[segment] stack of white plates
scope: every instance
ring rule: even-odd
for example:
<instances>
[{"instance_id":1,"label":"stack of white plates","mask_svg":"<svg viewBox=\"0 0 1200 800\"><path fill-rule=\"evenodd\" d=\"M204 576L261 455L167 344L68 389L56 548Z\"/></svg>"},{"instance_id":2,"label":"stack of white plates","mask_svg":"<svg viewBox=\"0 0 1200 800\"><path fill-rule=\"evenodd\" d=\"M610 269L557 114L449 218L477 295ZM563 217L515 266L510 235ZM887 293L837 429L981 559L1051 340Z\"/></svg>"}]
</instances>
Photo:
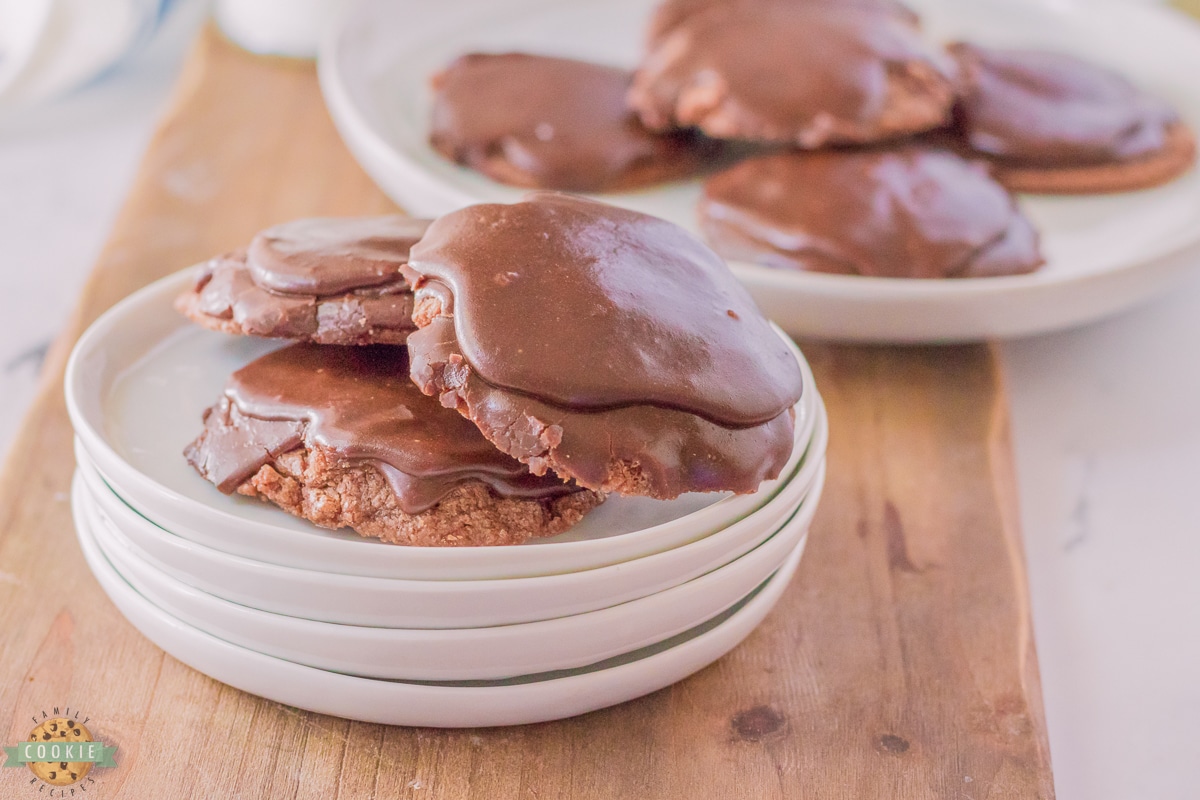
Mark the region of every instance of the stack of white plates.
<instances>
[{"instance_id":1,"label":"stack of white plates","mask_svg":"<svg viewBox=\"0 0 1200 800\"><path fill-rule=\"evenodd\" d=\"M745 638L777 602L796 569L822 489L827 429L823 406L800 352L806 390L796 408L795 449L781 476L750 495L695 494L668 501L613 496L566 534L507 548L414 548L321 529L255 500L224 496L190 469L181 451L201 430L201 412L219 397L229 373L280 343L219 335L192 326L173 311L171 301L192 279L183 272L154 284L117 305L82 337L67 369L66 394L76 438L77 470L72 497L79 538L91 570L122 613L151 640L185 663L227 684L293 706L371 722L428 726L487 726L551 720L604 707L663 688L715 661Z\"/></svg>"}]
</instances>

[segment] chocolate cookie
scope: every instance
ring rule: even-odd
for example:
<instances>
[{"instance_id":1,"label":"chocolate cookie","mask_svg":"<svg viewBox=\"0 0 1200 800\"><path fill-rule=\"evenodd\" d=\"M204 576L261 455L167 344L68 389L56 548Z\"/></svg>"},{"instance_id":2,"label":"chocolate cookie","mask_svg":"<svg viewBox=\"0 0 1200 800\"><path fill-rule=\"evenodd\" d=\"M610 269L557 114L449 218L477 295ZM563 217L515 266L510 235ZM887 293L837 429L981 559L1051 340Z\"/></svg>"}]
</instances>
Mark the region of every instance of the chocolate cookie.
<instances>
[{"instance_id":1,"label":"chocolate cookie","mask_svg":"<svg viewBox=\"0 0 1200 800\"><path fill-rule=\"evenodd\" d=\"M631 85L627 101L653 131L693 125L712 137L786 143L814 149L828 144L873 142L926 130L948 123L954 94L953 60L923 43L918 28L899 15L875 9L788 0L733 0L712 5L685 17L651 46Z\"/></svg>"},{"instance_id":2,"label":"chocolate cookie","mask_svg":"<svg viewBox=\"0 0 1200 800\"><path fill-rule=\"evenodd\" d=\"M298 343L264 356L233 374L220 401L205 413L203 433L184 451L189 462L221 491L265 499L324 528L350 527L362 535L406 545L487 545L510 544L563 532L603 499L602 495L565 484L556 478L533 476L525 466L494 449L471 423L422 394L408 378L409 366L406 348L383 345L347 348Z\"/></svg>"},{"instance_id":3,"label":"chocolate cookie","mask_svg":"<svg viewBox=\"0 0 1200 800\"><path fill-rule=\"evenodd\" d=\"M972 150L993 160L998 180L1016 191L1054 193L1090 193L1134 190L1164 183L1187 171L1195 160L1195 137L1166 102L1141 90L1120 75L1066 54L1027 50L999 50L959 42L948 49L960 62L961 95L956 108L956 127Z\"/></svg>"},{"instance_id":4,"label":"chocolate cookie","mask_svg":"<svg viewBox=\"0 0 1200 800\"><path fill-rule=\"evenodd\" d=\"M892 150L789 152L747 160L708 179L699 208L702 228L713 247L725 257L775 267L878 277L940 278L993 276L1031 272L1042 263L1036 232L1006 190L990 178L985 164L965 160L948 151L912 145Z\"/></svg>"},{"instance_id":5,"label":"chocolate cookie","mask_svg":"<svg viewBox=\"0 0 1200 800\"><path fill-rule=\"evenodd\" d=\"M742 0L666 0L657 6L647 27L646 41L652 45L676 27L679 23L701 11L714 6ZM852 7L884 11L892 14L914 26L919 24L919 17L911 9L896 0L791 0L797 5L801 4Z\"/></svg>"},{"instance_id":6,"label":"chocolate cookie","mask_svg":"<svg viewBox=\"0 0 1200 800\"><path fill-rule=\"evenodd\" d=\"M193 287L178 298L175 305L185 316L204 327L233 334L312 341L324 344L354 345L376 343L402 344L412 329L412 293L397 268L407 260L409 248L423 233L428 222L397 216L350 218L302 219L271 227L257 235L247 249L216 258L204 265Z\"/></svg>"},{"instance_id":7,"label":"chocolate cookie","mask_svg":"<svg viewBox=\"0 0 1200 800\"><path fill-rule=\"evenodd\" d=\"M694 132L676 131L660 134L647 130L624 103L631 76L624 70L575 60L517 53L501 54L471 54L460 57L434 78L435 97L429 143L447 158L474 169L499 182L523 187L586 191L610 191L651 185L692 174L719 146Z\"/></svg>"},{"instance_id":8,"label":"chocolate cookie","mask_svg":"<svg viewBox=\"0 0 1200 800\"><path fill-rule=\"evenodd\" d=\"M567 195L534 193L518 204L476 205L434 221L404 270L416 292L415 320L422 328L409 337L413 380L427 393L471 419L494 445L544 475L549 470L592 489L667 498L691 491L754 491L762 481L777 476L793 448L793 406L801 394L801 374L792 354L718 256L681 228L650 216Z\"/></svg>"}]
</instances>

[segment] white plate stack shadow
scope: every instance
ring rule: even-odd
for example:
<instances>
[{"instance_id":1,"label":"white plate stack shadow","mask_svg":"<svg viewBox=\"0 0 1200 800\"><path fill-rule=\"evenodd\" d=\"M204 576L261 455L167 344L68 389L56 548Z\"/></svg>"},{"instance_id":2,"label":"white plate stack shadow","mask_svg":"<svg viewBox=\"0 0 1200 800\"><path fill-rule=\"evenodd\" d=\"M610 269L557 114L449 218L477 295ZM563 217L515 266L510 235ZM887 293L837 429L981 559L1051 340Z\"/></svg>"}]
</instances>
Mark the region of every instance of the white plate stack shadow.
<instances>
[{"instance_id":1,"label":"white plate stack shadow","mask_svg":"<svg viewBox=\"0 0 1200 800\"><path fill-rule=\"evenodd\" d=\"M316 527L257 500L222 495L188 466L181 451L202 429L201 413L219 397L230 373L283 343L210 333L186 322L171 305L193 276L185 271L153 284L112 308L83 335L68 365L65 396L76 435L77 470L71 494L78 536L89 566L112 601L132 624L171 655L219 681L284 704L363 721L417 726L464 727L522 724L574 716L648 694L698 671L734 648L768 615L797 569L824 483L827 420L810 371L797 348L806 386L796 411L794 452L780 476L750 495L690 494L671 501L612 497L566 534L509 547L427 548L400 546Z\"/></svg>"}]
</instances>

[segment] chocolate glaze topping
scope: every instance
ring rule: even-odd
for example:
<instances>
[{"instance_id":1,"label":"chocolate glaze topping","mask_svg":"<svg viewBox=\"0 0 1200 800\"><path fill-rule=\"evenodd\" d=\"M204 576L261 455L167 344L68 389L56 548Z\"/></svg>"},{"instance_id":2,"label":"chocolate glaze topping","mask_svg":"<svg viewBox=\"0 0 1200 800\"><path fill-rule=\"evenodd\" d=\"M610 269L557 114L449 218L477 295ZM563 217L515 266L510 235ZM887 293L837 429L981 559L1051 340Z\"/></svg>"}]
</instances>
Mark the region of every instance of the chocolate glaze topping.
<instances>
[{"instance_id":1,"label":"chocolate glaze topping","mask_svg":"<svg viewBox=\"0 0 1200 800\"><path fill-rule=\"evenodd\" d=\"M647 41L652 43L664 36L686 19L701 11L717 5L739 2L746 6L759 2L768 2L772 0L664 0L655 10L647 29ZM862 8L889 13L913 25L919 24L918 16L909 8L897 0L788 0L795 5L817 5Z\"/></svg>"},{"instance_id":2,"label":"chocolate glaze topping","mask_svg":"<svg viewBox=\"0 0 1200 800\"><path fill-rule=\"evenodd\" d=\"M399 266L407 261L409 249L422 235L428 222L394 215L389 216L350 218L308 218L284 223L262 231L252 241L248 250L247 264L254 282L265 289L279 293L327 296L401 281Z\"/></svg>"},{"instance_id":3,"label":"chocolate glaze topping","mask_svg":"<svg viewBox=\"0 0 1200 800\"><path fill-rule=\"evenodd\" d=\"M412 329L413 296L407 282L401 278L379 286L357 289L344 295L321 296L277 292L265 289L255 282L247 265L244 251L210 260L202 269L193 290L195 310L215 319L232 321L243 334L274 338L307 339L325 343L346 344L381 331L403 332Z\"/></svg>"},{"instance_id":4,"label":"chocolate glaze topping","mask_svg":"<svg viewBox=\"0 0 1200 800\"><path fill-rule=\"evenodd\" d=\"M714 4L682 20L650 49L632 84L628 99L648 127L658 130L671 125L697 125L711 136L793 142L805 147L818 147L828 142L867 141L932 128L949 120L953 62L927 46L910 20L877 9L781 0Z\"/></svg>"},{"instance_id":5,"label":"chocolate glaze topping","mask_svg":"<svg viewBox=\"0 0 1200 800\"><path fill-rule=\"evenodd\" d=\"M1130 160L1156 153L1167 145L1167 129L1179 120L1167 103L1141 90L1120 75L1066 54L1026 50L998 50L967 43L956 43L949 50L960 62L963 87L956 113L961 130L974 150L1012 163L1052 166L1100 164Z\"/></svg>"},{"instance_id":6,"label":"chocolate glaze topping","mask_svg":"<svg viewBox=\"0 0 1200 800\"><path fill-rule=\"evenodd\" d=\"M625 105L625 93L632 75L621 69L567 59L516 53L463 55L433 79L436 95L430 138L434 147L451 159L516 185L577 191L594 191L645 184L680 176L694 169L702 156L716 147L691 132L651 133ZM507 162L503 167L487 167L492 160Z\"/></svg>"},{"instance_id":7,"label":"chocolate glaze topping","mask_svg":"<svg viewBox=\"0 0 1200 800\"><path fill-rule=\"evenodd\" d=\"M412 251L410 265L404 268L418 295L436 295L445 313L453 316L457 343L474 373L489 384L527 394L554 406L576 410L601 410L641 404L685 411L726 426L743 427L768 422L792 406L801 394L801 378L796 360L719 257L679 226L635 212L556 193L533 193L522 203L478 205L439 218Z\"/></svg>"},{"instance_id":8,"label":"chocolate glaze topping","mask_svg":"<svg viewBox=\"0 0 1200 800\"><path fill-rule=\"evenodd\" d=\"M1036 232L1020 212L1010 194L989 177L986 167L946 151L910 146L894 150L826 151L811 153L782 153L748 160L708 180L700 209L702 227L715 248L728 257L780 267L869 276L933 278L1025 273L1041 264Z\"/></svg>"},{"instance_id":9,"label":"chocolate glaze topping","mask_svg":"<svg viewBox=\"0 0 1200 800\"><path fill-rule=\"evenodd\" d=\"M501 497L547 498L579 491L554 477L534 477L525 466L494 448L470 422L421 393L409 378L406 348L382 345L348 348L296 343L254 361L233 374L221 401L205 415L222 414L221 426L212 426L186 453L191 464L228 494L274 457L304 445L326 448L348 462L368 462L382 471L394 490L401 509L411 515L429 509L458 485L468 481L482 481Z\"/></svg>"},{"instance_id":10,"label":"chocolate glaze topping","mask_svg":"<svg viewBox=\"0 0 1200 800\"><path fill-rule=\"evenodd\" d=\"M706 491L753 492L765 480L777 477L792 452L794 419L790 408L761 425L728 428L687 412L647 405L634 405L600 411L582 411L554 405L528 395L496 388L466 369L452 319L439 316L410 336L413 378L428 394L441 396L443 404L459 407L499 449L526 463L538 475L550 469L589 488L668 498L687 492Z\"/></svg>"}]
</instances>

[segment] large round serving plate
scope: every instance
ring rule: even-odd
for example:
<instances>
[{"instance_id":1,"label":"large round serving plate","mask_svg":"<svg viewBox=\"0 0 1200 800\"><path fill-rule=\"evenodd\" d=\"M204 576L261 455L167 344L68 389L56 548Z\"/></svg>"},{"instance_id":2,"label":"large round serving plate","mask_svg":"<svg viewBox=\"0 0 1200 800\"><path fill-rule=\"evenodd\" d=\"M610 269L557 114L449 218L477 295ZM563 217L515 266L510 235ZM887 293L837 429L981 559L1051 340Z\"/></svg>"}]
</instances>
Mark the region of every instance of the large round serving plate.
<instances>
[{"instance_id":1,"label":"large round serving plate","mask_svg":"<svg viewBox=\"0 0 1200 800\"><path fill-rule=\"evenodd\" d=\"M500 681L461 683L419 683L371 679L317 669L256 652L207 634L160 609L133 589L105 558L83 519L78 521L77 533L89 567L120 612L151 641L182 662L219 681L285 705L372 723L440 727L477 727L526 724L574 716L639 697L665 687L709 665L741 642L764 618L779 599L795 571L803 551L803 541L791 552L783 566L751 595L711 621L648 648L581 669L539 674Z\"/></svg>"},{"instance_id":2,"label":"large round serving plate","mask_svg":"<svg viewBox=\"0 0 1200 800\"><path fill-rule=\"evenodd\" d=\"M77 473L71 497L75 513L121 576L147 600L190 625L233 644L308 666L372 678L420 680L490 680L583 667L652 645L707 622L735 605L781 565L806 533L819 501L821 478L802 507L775 535L767 559L744 557L684 584L647 597L589 613L522 624L481 628L430 630L333 624L266 612L221 599L171 577L105 530L109 524L93 508L88 487Z\"/></svg>"},{"instance_id":3,"label":"large round serving plate","mask_svg":"<svg viewBox=\"0 0 1200 800\"><path fill-rule=\"evenodd\" d=\"M1094 197L1022 197L1023 208L1041 232L1047 265L1032 275L983 279L921 281L813 274L769 269L748 264L731 265L765 311L792 334L850 340L909 342L949 341L1026 335L1078 325L1127 308L1159 292L1200 259L1200 171L1194 169L1180 179L1157 189ZM515 202L523 193L445 161L426 144L431 101L428 77L455 57L468 51L523 51L572 57L629 67L637 64L645 20L658 0L468 0L430 5L414 15L411 6L386 0L360 0L323 44L319 61L321 85L341 135L364 168L391 198L415 214L434 216L476 202ZM911 0L932 40L964 38L987 44L1036 47L1070 52L1113 68L1174 103L1195 130L1200 123L1200 25L1158 4L1112 0L1083 3L1048 0ZM603 195L600 199L656 215L696 231L695 208L701 185L693 181L638 192Z\"/></svg>"},{"instance_id":4,"label":"large round serving plate","mask_svg":"<svg viewBox=\"0 0 1200 800\"><path fill-rule=\"evenodd\" d=\"M182 449L202 431L202 412L219 398L229 375L253 359L281 346L281 342L229 336L200 329L173 310L172 300L189 285L194 273L183 271L146 287L110 309L83 334L68 364L65 386L68 411L84 454L118 495L144 518L182 538L246 558L298 568L369 577L446 581L537 577L609 566L671 550L723 530L761 509L795 475L808 451L820 401L802 354L787 340L803 370L806 389L796 408L795 440L791 458L777 480L766 481L755 494L688 494L671 501L613 496L567 533L514 547L474 548L424 548L389 545L348 532L327 531L257 500L221 494L186 463Z\"/></svg>"}]
</instances>

